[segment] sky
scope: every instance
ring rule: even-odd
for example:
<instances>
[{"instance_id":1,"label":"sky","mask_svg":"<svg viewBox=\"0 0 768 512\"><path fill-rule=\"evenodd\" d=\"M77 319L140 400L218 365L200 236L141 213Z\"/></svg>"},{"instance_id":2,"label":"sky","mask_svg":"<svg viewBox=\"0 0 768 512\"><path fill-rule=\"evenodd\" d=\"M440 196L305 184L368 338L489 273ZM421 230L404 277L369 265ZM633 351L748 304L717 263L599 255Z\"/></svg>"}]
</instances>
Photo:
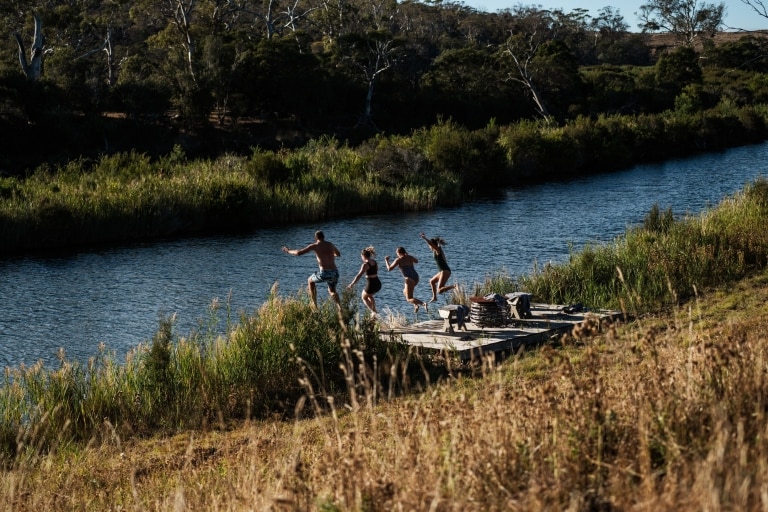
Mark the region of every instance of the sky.
<instances>
[{"instance_id":1,"label":"sky","mask_svg":"<svg viewBox=\"0 0 768 512\"><path fill-rule=\"evenodd\" d=\"M491 12L520 5L531 6L539 6L545 9L561 9L567 13L578 8L588 9L590 15L595 16L601 8L610 5L621 14L628 25L630 31L640 31L637 27L639 21L634 13L639 11L639 7L647 2L640 0L541 0L537 1L503 0L463 0L464 5ZM729 0L721 2L726 4L725 30L768 30L768 19L757 15L752 9L741 0ZM701 0L699 4L720 4L721 0Z\"/></svg>"}]
</instances>

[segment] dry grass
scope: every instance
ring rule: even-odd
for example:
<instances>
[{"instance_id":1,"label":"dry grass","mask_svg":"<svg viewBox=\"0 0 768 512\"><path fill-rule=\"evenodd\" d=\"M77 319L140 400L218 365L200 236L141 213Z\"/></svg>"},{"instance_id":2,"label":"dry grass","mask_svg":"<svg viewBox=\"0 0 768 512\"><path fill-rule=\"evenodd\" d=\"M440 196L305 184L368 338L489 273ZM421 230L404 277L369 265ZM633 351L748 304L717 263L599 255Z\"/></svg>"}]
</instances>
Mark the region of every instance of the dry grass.
<instances>
[{"instance_id":1,"label":"dry grass","mask_svg":"<svg viewBox=\"0 0 768 512\"><path fill-rule=\"evenodd\" d=\"M768 503L768 446L766 438L768 275L764 273L738 283L733 290L713 290L663 317L648 317L624 326L611 326L591 337L572 337L561 348L548 347L498 364L485 360L474 377L455 376L422 392L374 406L370 396L360 395L310 419L293 422L264 421L235 426L228 430L187 432L168 438L120 442L106 426L102 439L88 447L60 447L49 454L21 459L0 477L0 502L5 510L438 510L764 510Z\"/></svg>"}]
</instances>

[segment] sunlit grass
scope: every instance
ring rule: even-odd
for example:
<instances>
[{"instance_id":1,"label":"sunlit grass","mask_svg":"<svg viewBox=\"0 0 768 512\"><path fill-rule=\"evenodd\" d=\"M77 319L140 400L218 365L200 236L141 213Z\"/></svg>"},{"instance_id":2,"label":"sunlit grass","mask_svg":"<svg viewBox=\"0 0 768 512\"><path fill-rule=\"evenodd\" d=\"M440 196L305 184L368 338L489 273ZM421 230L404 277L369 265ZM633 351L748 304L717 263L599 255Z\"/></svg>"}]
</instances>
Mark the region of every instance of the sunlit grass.
<instances>
[{"instance_id":1,"label":"sunlit grass","mask_svg":"<svg viewBox=\"0 0 768 512\"><path fill-rule=\"evenodd\" d=\"M702 215L677 219L654 208L643 223L608 245L586 247L561 265L547 265L528 276L509 276L503 269L480 283L459 283L450 300L465 303L470 296L528 290L538 300L556 303L582 302L589 307L617 307L631 313L632 323L578 327L555 343L499 362L491 356L465 365L445 355L422 354L388 335L388 329L409 320L384 310L379 320L357 310L354 293L344 292L341 312L329 301L313 312L306 295L281 296L277 289L255 313L233 320L229 306L215 300L195 331L177 334L173 317L161 319L155 336L119 362L105 347L86 364L68 361L63 353L55 369L37 365L6 370L0 393L0 451L5 470L0 476L0 500L14 510L136 508L149 511L181 508L231 510L282 508L294 510L499 510L659 508L665 510L760 509L768 482L764 398L768 393L766 327L768 243L768 182L760 178Z\"/></svg>"},{"instance_id":2,"label":"sunlit grass","mask_svg":"<svg viewBox=\"0 0 768 512\"><path fill-rule=\"evenodd\" d=\"M571 337L566 345L520 354L500 364L492 358L481 360L473 373L452 372L420 392L390 397L370 364L365 372L347 351L342 394L328 387L308 366L297 368L305 398L297 402L299 413L294 420L252 418L235 428L194 430L140 441L128 441L107 426L88 446L60 444L16 459L13 469L0 474L0 498L15 510L115 509L286 510L575 510L653 508L663 510L761 510L763 490L768 483L763 396L768 392L764 366L768 357L762 304L768 303L765 273L739 283L743 294L754 298L740 310L724 312L720 304L725 289L713 290L711 298L700 296L662 317L649 317L622 326L614 325L595 336ZM382 373L403 384L406 379L399 364Z\"/></svg>"},{"instance_id":3,"label":"sunlit grass","mask_svg":"<svg viewBox=\"0 0 768 512\"><path fill-rule=\"evenodd\" d=\"M568 262L558 265L547 265L522 278L520 285L541 301L555 303L581 302L592 307L620 308L634 312L650 311L671 305L695 295L696 290L736 280L767 265L768 235L764 227L768 217L768 182L761 178L746 186L744 190L726 199L719 205L698 216L660 223L646 221L646 226L631 229L611 244L585 247L582 251L572 254ZM653 210L649 215L650 219L659 214Z\"/></svg>"},{"instance_id":4,"label":"sunlit grass","mask_svg":"<svg viewBox=\"0 0 768 512\"><path fill-rule=\"evenodd\" d=\"M685 112L671 111L655 115L580 117L560 126L528 120L500 128L492 121L483 129L469 130L451 121L440 120L433 126L415 130L409 135L378 136L354 148L328 137L312 140L303 148L270 152L255 148L249 156L225 154L213 159L188 160L179 146L157 161L134 151L104 156L94 160L78 159L58 166L42 165L27 178L0 177L0 251L7 252L109 243L229 229L246 229L379 212L420 211L457 204L481 190L601 170L619 169L653 155L657 158L680 154L680 147L696 146L682 143L709 133L714 137L722 119L751 135L768 120L765 106L736 107L732 105L715 108L704 116L693 117Z\"/></svg>"}]
</instances>

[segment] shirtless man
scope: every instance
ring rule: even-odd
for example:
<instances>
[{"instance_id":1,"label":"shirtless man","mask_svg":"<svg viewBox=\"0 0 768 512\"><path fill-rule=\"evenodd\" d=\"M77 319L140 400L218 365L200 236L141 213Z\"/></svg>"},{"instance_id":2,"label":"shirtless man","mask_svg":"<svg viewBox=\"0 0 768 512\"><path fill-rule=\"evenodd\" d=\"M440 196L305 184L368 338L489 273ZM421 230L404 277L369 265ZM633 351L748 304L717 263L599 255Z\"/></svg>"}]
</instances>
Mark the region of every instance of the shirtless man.
<instances>
[{"instance_id":1,"label":"shirtless man","mask_svg":"<svg viewBox=\"0 0 768 512\"><path fill-rule=\"evenodd\" d=\"M324 282L327 284L330 295L333 301L340 307L340 300L336 291L339 275L335 262L335 258L341 256L340 252L334 244L325 240L323 231L315 231L315 242L301 249L290 249L284 245L281 250L288 254L299 256L307 253L311 251L315 253L319 267L318 271L310 275L308 279L308 289L314 308L317 308L316 289L316 284Z\"/></svg>"}]
</instances>

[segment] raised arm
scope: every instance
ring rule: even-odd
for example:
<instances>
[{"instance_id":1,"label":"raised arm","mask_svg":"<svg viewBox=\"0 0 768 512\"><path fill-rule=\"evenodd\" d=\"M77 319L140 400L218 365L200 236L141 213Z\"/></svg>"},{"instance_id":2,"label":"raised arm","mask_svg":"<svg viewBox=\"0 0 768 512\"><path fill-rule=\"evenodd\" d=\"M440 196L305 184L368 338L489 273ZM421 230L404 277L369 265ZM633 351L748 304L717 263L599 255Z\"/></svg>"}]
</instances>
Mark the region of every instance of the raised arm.
<instances>
[{"instance_id":1,"label":"raised arm","mask_svg":"<svg viewBox=\"0 0 768 512\"><path fill-rule=\"evenodd\" d=\"M389 260L389 256L388 255L383 259L385 259L385 263L388 271L390 271L398 266L400 259L399 257L397 258L390 264Z\"/></svg>"},{"instance_id":2,"label":"raised arm","mask_svg":"<svg viewBox=\"0 0 768 512\"><path fill-rule=\"evenodd\" d=\"M430 239L426 237L425 233L421 232L420 236L429 246L432 250L432 251L437 252L439 251L439 246L433 243Z\"/></svg>"}]
</instances>

